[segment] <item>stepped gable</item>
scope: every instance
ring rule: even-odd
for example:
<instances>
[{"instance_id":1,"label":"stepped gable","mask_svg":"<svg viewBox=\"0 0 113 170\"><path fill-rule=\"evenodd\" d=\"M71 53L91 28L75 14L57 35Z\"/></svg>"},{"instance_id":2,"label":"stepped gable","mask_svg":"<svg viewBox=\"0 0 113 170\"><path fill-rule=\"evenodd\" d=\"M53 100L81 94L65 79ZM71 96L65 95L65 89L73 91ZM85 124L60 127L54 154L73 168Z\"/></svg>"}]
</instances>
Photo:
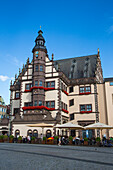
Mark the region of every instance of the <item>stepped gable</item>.
<instances>
[{"instance_id":1,"label":"stepped gable","mask_svg":"<svg viewBox=\"0 0 113 170\"><path fill-rule=\"evenodd\" d=\"M95 77L95 74L98 55L96 54L94 55L92 55L80 57L68 58L69 59L56 60L54 61L54 65L57 70L60 69L60 71L61 71L70 79L75 79L86 78Z\"/></svg>"}]
</instances>

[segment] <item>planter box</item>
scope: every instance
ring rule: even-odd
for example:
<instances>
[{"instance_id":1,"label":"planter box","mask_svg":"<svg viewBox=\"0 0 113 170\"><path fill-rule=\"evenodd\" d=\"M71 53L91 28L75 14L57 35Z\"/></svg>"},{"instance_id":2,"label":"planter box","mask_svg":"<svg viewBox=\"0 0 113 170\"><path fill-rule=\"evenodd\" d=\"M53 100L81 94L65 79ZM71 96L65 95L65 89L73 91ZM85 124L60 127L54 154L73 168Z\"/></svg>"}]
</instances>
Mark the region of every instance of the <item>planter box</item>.
<instances>
[{"instance_id":1,"label":"planter box","mask_svg":"<svg viewBox=\"0 0 113 170\"><path fill-rule=\"evenodd\" d=\"M9 143L13 143L13 140L11 139L10 138Z\"/></svg>"},{"instance_id":2,"label":"planter box","mask_svg":"<svg viewBox=\"0 0 113 170\"><path fill-rule=\"evenodd\" d=\"M35 141L31 140L31 144L35 144Z\"/></svg>"},{"instance_id":3,"label":"planter box","mask_svg":"<svg viewBox=\"0 0 113 170\"><path fill-rule=\"evenodd\" d=\"M72 145L73 143L73 141L71 140L69 140L69 145Z\"/></svg>"},{"instance_id":4,"label":"planter box","mask_svg":"<svg viewBox=\"0 0 113 170\"><path fill-rule=\"evenodd\" d=\"M40 142L43 144L44 144L47 142L45 141Z\"/></svg>"},{"instance_id":5,"label":"planter box","mask_svg":"<svg viewBox=\"0 0 113 170\"><path fill-rule=\"evenodd\" d=\"M88 146L88 141L84 141L84 146Z\"/></svg>"},{"instance_id":6,"label":"planter box","mask_svg":"<svg viewBox=\"0 0 113 170\"><path fill-rule=\"evenodd\" d=\"M3 143L3 139L0 139L0 143Z\"/></svg>"},{"instance_id":7,"label":"planter box","mask_svg":"<svg viewBox=\"0 0 113 170\"><path fill-rule=\"evenodd\" d=\"M22 140L18 140L18 143L22 143Z\"/></svg>"},{"instance_id":8,"label":"planter box","mask_svg":"<svg viewBox=\"0 0 113 170\"><path fill-rule=\"evenodd\" d=\"M53 145L53 140L47 140L47 144Z\"/></svg>"}]
</instances>

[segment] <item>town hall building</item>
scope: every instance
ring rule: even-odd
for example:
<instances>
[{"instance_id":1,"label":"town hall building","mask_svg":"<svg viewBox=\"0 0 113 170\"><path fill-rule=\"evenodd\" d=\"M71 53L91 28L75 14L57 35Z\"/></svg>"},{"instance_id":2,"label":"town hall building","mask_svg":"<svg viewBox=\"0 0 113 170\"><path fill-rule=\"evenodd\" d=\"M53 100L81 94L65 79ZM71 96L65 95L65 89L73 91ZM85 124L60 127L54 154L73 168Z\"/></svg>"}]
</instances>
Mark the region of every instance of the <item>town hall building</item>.
<instances>
[{"instance_id":1,"label":"town hall building","mask_svg":"<svg viewBox=\"0 0 113 170\"><path fill-rule=\"evenodd\" d=\"M97 122L107 123L107 117L105 95L105 84L104 82L99 51L99 48L97 54L79 57L58 60L54 60L54 56L52 53L52 58L48 56L47 48L46 48L42 30L39 30L38 35L36 38L34 48L32 49L33 57L31 63L28 58L26 63L20 71L19 69L19 76L15 75L15 80L10 86L11 96L10 94L11 116L11 132L14 136L17 135L25 136L29 135L34 136L40 136L42 132L42 128L41 124L45 125L43 128L43 134L48 137L49 136L59 135L60 132L62 135L66 135L67 132L56 130L54 127L55 125L65 123L69 121L73 122L82 126L85 126ZM96 136L95 131L89 130L89 136L91 137ZM85 130L77 132L79 136L85 137ZM40 127L33 127L34 124L40 124ZM76 135L75 131L71 131L72 135Z\"/></svg>"}]
</instances>

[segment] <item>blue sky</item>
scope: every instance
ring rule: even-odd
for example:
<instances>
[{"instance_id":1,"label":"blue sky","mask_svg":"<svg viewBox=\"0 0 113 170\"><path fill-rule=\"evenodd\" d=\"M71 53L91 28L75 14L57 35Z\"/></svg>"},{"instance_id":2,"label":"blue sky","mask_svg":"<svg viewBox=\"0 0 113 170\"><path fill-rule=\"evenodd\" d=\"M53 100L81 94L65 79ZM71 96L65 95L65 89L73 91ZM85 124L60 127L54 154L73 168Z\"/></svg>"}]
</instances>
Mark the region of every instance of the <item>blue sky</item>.
<instances>
[{"instance_id":1,"label":"blue sky","mask_svg":"<svg viewBox=\"0 0 113 170\"><path fill-rule=\"evenodd\" d=\"M17 1L11 0L6 0L4 1L0 1L0 95L2 95L4 99L7 104L10 102L9 98L10 94L9 90L10 84L10 79L14 77L15 73L18 73L19 68L24 64L29 56L32 60L32 50L37 33L40 28L40 24L42 27L43 35L45 38L49 56L54 52L55 59L60 59L72 57L88 55L97 53L97 48L101 49L100 50L100 54L102 63L103 73L104 77L113 77L113 0L98 0L93 1L89 0L69 0L71 1L63 0L59 0L55 1L51 0L31 0L21 0Z\"/></svg>"}]
</instances>

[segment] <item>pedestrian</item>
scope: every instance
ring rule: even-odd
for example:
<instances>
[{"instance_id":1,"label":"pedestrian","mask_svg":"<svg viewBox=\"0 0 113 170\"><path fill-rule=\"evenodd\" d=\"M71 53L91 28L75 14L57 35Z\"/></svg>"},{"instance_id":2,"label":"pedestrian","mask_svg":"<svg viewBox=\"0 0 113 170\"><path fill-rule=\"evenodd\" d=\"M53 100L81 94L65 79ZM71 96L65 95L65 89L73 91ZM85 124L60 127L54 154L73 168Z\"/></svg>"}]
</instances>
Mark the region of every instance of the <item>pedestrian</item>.
<instances>
[{"instance_id":1,"label":"pedestrian","mask_svg":"<svg viewBox=\"0 0 113 170\"><path fill-rule=\"evenodd\" d=\"M61 146L61 137L59 135L59 141L58 146Z\"/></svg>"}]
</instances>

